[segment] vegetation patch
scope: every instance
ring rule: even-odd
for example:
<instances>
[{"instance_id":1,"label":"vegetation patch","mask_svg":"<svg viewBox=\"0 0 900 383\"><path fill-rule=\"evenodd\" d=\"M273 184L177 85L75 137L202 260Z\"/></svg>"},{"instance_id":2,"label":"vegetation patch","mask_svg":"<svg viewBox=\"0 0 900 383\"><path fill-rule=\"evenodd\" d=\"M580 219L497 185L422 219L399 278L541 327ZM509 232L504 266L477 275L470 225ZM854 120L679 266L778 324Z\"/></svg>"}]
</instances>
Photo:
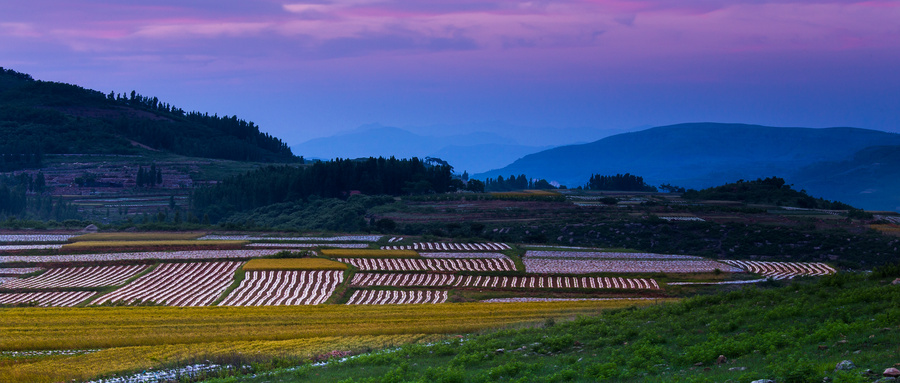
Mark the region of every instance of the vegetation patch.
<instances>
[{"instance_id":1,"label":"vegetation patch","mask_svg":"<svg viewBox=\"0 0 900 383\"><path fill-rule=\"evenodd\" d=\"M320 252L327 257L343 257L366 258L420 258L420 256L415 250L388 250L366 249L324 249Z\"/></svg>"},{"instance_id":2,"label":"vegetation patch","mask_svg":"<svg viewBox=\"0 0 900 383\"><path fill-rule=\"evenodd\" d=\"M275 270L346 270L349 266L343 263L321 258L279 258L277 259L253 259L249 261L243 266L243 270L248 271Z\"/></svg>"}]
</instances>

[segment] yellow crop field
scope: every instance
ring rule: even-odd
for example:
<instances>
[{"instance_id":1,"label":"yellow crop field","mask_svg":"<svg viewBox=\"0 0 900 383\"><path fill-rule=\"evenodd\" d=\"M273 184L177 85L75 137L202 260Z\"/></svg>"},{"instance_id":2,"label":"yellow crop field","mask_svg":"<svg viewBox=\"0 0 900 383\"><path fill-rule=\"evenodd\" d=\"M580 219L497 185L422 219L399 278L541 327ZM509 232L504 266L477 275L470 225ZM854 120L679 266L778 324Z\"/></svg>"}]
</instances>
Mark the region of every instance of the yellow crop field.
<instances>
[{"instance_id":1,"label":"yellow crop field","mask_svg":"<svg viewBox=\"0 0 900 383\"><path fill-rule=\"evenodd\" d=\"M332 351L345 351L356 352L417 342L439 340L440 336L421 334L405 334L401 335L303 338L277 341L245 341L122 347L111 348L92 353L73 356L44 358L6 366L0 366L0 382L56 382L76 380L81 381L105 375L150 369L166 363L172 363L180 361L202 359L233 354L260 355L272 357L311 357L328 353Z\"/></svg>"},{"instance_id":2,"label":"yellow crop field","mask_svg":"<svg viewBox=\"0 0 900 383\"><path fill-rule=\"evenodd\" d=\"M324 249L320 252L327 257L355 257L378 258L419 258L420 256L415 250L388 250L366 249Z\"/></svg>"},{"instance_id":3,"label":"yellow crop field","mask_svg":"<svg viewBox=\"0 0 900 383\"><path fill-rule=\"evenodd\" d=\"M0 381L52 382L89 379L97 376L157 367L174 362L239 352L276 356L285 355L316 355L335 350L355 350L384 347L421 340L443 334L459 334L523 323L536 323L551 318L562 319L588 314L598 314L600 310L655 303L647 300L621 300L518 303L459 303L432 305L395 305L352 307L341 305L311 306L213 307L183 308L169 307L12 308L0 308L0 351L73 350L102 350L84 355L35 358L0 363Z\"/></svg>"},{"instance_id":4,"label":"yellow crop field","mask_svg":"<svg viewBox=\"0 0 900 383\"><path fill-rule=\"evenodd\" d=\"M70 250L88 249L99 248L121 248L132 247L136 248L161 247L184 247L188 246L193 247L220 247L224 246L235 247L245 246L250 241L232 240L206 240L202 241L188 240L138 240L134 241L114 240L106 240L102 241L82 241L63 245L61 251Z\"/></svg>"},{"instance_id":5,"label":"yellow crop field","mask_svg":"<svg viewBox=\"0 0 900 383\"><path fill-rule=\"evenodd\" d=\"M652 304L645 300L511 303L454 303L434 305L393 305L354 307L339 305L309 306L211 307L182 308L176 307L99 307L77 308L0 308L0 351L84 349L188 343L263 340L281 340L312 337L469 332L507 324L597 312L600 309Z\"/></svg>"},{"instance_id":6,"label":"yellow crop field","mask_svg":"<svg viewBox=\"0 0 900 383\"><path fill-rule=\"evenodd\" d=\"M206 234L202 232L142 232L138 233L91 233L73 237L68 240L70 242L93 241L143 241L152 240L156 241L163 240L193 240L201 237Z\"/></svg>"},{"instance_id":7,"label":"yellow crop field","mask_svg":"<svg viewBox=\"0 0 900 383\"><path fill-rule=\"evenodd\" d=\"M889 224L874 224L869 227L876 230L877 230L885 234L894 235L900 236L900 226Z\"/></svg>"},{"instance_id":8,"label":"yellow crop field","mask_svg":"<svg viewBox=\"0 0 900 383\"><path fill-rule=\"evenodd\" d=\"M243 270L247 271L266 270L345 270L349 267L346 264L322 258L286 258L284 259L253 259L249 261L243 266Z\"/></svg>"}]
</instances>

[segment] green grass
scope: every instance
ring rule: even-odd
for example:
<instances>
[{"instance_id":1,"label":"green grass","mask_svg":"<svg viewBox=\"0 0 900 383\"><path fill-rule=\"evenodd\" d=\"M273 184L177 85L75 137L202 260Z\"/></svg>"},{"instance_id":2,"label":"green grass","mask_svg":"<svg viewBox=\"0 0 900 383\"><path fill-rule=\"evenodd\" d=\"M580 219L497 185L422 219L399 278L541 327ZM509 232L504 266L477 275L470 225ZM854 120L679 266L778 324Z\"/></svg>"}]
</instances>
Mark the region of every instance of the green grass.
<instances>
[{"instance_id":1,"label":"green grass","mask_svg":"<svg viewBox=\"0 0 900 383\"><path fill-rule=\"evenodd\" d=\"M579 318L557 324L551 320L535 328L503 330L439 344L404 346L392 352L372 353L340 363L334 362L324 367L302 367L292 371L272 371L256 377L244 376L218 379L211 382L479 382L584 382L605 381L628 382L748 382L759 379L772 379L778 382L822 382L826 376L837 382L871 382L860 373L868 368L879 373L900 360L900 286L888 284L891 279L867 280L862 276L844 273L823 278L776 283L687 299L681 302L605 312L599 316ZM850 372L834 372L835 365L846 358L858 367ZM727 364L716 365L719 354L728 358Z\"/></svg>"}]
</instances>

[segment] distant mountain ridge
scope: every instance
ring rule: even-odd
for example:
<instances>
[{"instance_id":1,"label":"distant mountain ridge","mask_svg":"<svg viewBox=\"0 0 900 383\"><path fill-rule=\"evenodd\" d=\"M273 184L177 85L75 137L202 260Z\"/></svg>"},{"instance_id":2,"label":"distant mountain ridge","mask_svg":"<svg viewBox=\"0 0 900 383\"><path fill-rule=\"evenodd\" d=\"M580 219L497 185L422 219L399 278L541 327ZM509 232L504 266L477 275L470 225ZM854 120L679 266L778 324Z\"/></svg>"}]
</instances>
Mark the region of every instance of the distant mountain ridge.
<instances>
[{"instance_id":1,"label":"distant mountain ridge","mask_svg":"<svg viewBox=\"0 0 900 383\"><path fill-rule=\"evenodd\" d=\"M550 148L535 146L519 145L512 139L490 132L471 132L463 134L438 136L417 134L400 128L377 125L367 125L350 132L328 137L314 139L292 146L292 150L307 157L328 159L337 158L356 158L374 156L405 158L414 157L437 157L449 162L459 174L466 170L470 173L484 171L505 165L523 156Z\"/></svg>"},{"instance_id":2,"label":"distant mountain ridge","mask_svg":"<svg viewBox=\"0 0 900 383\"><path fill-rule=\"evenodd\" d=\"M563 146L528 155L503 168L473 175L479 179L520 174L557 181L570 187L582 186L592 174L632 173L642 176L650 184L666 183L696 189L719 185L741 179L751 179L779 176L818 197L853 201L863 208L898 210L900 206L883 200L878 202L870 196L848 195L853 188L839 187L861 168L871 169L875 158L894 158L885 155L890 149L869 149L876 146L900 146L900 134L854 128L828 128L822 129L779 127L741 124L691 123L666 126L612 136L587 144ZM853 177L855 188L880 182L890 167L884 167L872 174L876 179ZM840 163L849 174L843 178L826 177L829 167L824 163ZM839 189L848 191L839 194Z\"/></svg>"}]
</instances>

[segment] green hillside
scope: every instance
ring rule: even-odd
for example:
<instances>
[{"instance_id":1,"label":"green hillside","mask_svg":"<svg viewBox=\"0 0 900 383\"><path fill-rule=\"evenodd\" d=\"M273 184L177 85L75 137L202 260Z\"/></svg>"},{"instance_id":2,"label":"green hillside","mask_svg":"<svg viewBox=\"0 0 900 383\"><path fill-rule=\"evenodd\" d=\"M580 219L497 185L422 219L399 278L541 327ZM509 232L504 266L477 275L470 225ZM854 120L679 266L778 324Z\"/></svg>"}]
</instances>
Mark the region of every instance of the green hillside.
<instances>
[{"instance_id":1,"label":"green hillside","mask_svg":"<svg viewBox=\"0 0 900 383\"><path fill-rule=\"evenodd\" d=\"M291 162L298 161L286 144L279 139L261 131L256 125L233 116L219 116L190 112L163 102L154 97L145 97L133 91L129 94L103 93L68 84L35 80L29 75L0 67L0 155L0 171L37 167L45 154L133 154L144 153L148 150L164 151L186 156L261 162Z\"/></svg>"},{"instance_id":2,"label":"green hillside","mask_svg":"<svg viewBox=\"0 0 900 383\"><path fill-rule=\"evenodd\" d=\"M815 280L794 281L780 288L777 283L692 298L676 303L598 313L597 317L580 317L565 323L547 322L534 328L502 331L427 345L413 345L320 366L305 365L286 371L218 379L209 382L587 382L749 382L761 379L770 379L780 383L873 382L897 362L900 337L900 285L888 285L894 275L881 274L872 279L850 274L840 274ZM836 365L848 359L855 367L836 371Z\"/></svg>"}]
</instances>

